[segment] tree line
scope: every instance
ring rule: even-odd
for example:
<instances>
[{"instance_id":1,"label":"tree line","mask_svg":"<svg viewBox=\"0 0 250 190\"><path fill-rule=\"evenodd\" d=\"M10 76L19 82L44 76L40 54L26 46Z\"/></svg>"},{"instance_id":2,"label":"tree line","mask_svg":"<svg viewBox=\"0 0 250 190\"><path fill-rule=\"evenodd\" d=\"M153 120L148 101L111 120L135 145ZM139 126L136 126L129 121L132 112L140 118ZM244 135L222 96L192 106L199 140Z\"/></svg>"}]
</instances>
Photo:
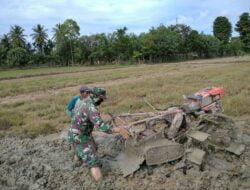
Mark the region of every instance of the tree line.
<instances>
[{"instance_id":1,"label":"tree line","mask_svg":"<svg viewBox=\"0 0 250 190\"><path fill-rule=\"evenodd\" d=\"M53 66L58 65L65 66L69 66L77 64L95 64L118 63L130 62L143 63L152 63L174 61L201 58L209 58L227 56L235 56L250 52L250 17L248 12L241 14L237 23L234 29L239 33L239 37L232 37L232 25L227 17L221 16L217 17L213 23L213 35L209 35L199 32L184 24L177 24L168 26L162 25L157 27L153 27L147 32L137 35L133 33L129 33L126 27L120 28L113 32L108 34L102 33L80 36L80 28L76 21L67 18L63 24L57 24L53 29L53 37L49 40L48 31L44 26L39 24L32 28L33 32L31 35L32 43L27 41L22 27L17 25L11 26L9 33L4 35L0 39L0 67L16 67L29 65L33 66L42 65L49 65Z\"/></svg>"}]
</instances>

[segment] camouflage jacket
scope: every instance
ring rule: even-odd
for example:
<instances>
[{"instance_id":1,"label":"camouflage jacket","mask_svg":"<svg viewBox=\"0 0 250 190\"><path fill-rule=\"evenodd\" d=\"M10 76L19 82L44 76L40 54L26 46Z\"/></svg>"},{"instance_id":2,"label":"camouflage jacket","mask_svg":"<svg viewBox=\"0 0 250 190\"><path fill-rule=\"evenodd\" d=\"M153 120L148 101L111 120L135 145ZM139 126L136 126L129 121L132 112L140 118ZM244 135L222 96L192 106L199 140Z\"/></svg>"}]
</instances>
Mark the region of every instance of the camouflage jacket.
<instances>
[{"instance_id":1,"label":"camouflage jacket","mask_svg":"<svg viewBox=\"0 0 250 190\"><path fill-rule=\"evenodd\" d=\"M86 137L90 136L91 132L92 132L94 127L101 130L102 131L108 133L112 133L111 128L112 126L103 122L102 118L100 117L100 113L96 106L95 107L94 102L91 97L87 97L89 98L81 99L81 98L77 100L74 110L73 109L74 115L70 127L70 132L74 134L78 134Z\"/></svg>"}]
</instances>

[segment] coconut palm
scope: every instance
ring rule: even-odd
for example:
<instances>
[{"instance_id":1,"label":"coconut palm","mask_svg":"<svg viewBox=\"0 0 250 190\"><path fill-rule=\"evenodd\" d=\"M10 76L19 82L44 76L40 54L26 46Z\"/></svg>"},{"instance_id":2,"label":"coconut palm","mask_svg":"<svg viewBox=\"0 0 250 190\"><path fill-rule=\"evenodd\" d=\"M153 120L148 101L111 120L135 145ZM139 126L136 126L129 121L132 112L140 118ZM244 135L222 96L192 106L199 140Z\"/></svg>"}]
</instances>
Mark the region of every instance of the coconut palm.
<instances>
[{"instance_id":1,"label":"coconut palm","mask_svg":"<svg viewBox=\"0 0 250 190\"><path fill-rule=\"evenodd\" d=\"M11 43L11 44L14 48L21 47L25 47L25 35L23 34L24 30L23 28L17 25L13 25L15 26L12 26L10 32L9 31L9 36Z\"/></svg>"},{"instance_id":2,"label":"coconut palm","mask_svg":"<svg viewBox=\"0 0 250 190\"><path fill-rule=\"evenodd\" d=\"M62 48L63 50L63 45L64 47L66 39L65 34L65 30L63 26L63 24L62 26L59 22L59 24L55 24L57 25L52 29L54 30L52 30L54 34L53 35L53 39L55 43L56 47L56 49L59 53Z\"/></svg>"},{"instance_id":3,"label":"coconut palm","mask_svg":"<svg viewBox=\"0 0 250 190\"><path fill-rule=\"evenodd\" d=\"M48 38L47 29L44 29L44 26L43 26L39 24L31 30L35 31L33 32L35 33L31 34L32 38L34 41L35 48L36 46L38 50L41 54L44 54L44 50L46 43L46 42Z\"/></svg>"},{"instance_id":4,"label":"coconut palm","mask_svg":"<svg viewBox=\"0 0 250 190\"><path fill-rule=\"evenodd\" d=\"M54 34L53 36L53 40L57 43L60 42L61 39L65 37L65 33L62 25L59 23L60 24L56 24L56 25L52 30Z\"/></svg>"}]
</instances>

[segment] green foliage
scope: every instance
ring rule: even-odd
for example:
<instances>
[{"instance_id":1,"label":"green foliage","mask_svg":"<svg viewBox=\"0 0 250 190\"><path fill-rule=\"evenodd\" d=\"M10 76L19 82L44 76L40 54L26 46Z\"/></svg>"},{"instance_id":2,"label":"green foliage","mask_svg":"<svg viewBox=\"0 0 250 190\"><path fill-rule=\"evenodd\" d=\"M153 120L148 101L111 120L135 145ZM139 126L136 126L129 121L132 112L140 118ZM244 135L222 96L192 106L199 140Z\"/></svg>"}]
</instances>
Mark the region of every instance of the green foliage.
<instances>
[{"instance_id":1,"label":"green foliage","mask_svg":"<svg viewBox=\"0 0 250 190\"><path fill-rule=\"evenodd\" d=\"M114 52L116 59L121 60L127 60L131 59L132 55L132 51L130 37L126 32L127 32L127 28L126 27L122 27L124 28L117 29L117 31L112 34L112 38L113 42L112 47L112 51Z\"/></svg>"},{"instance_id":2,"label":"green foliage","mask_svg":"<svg viewBox=\"0 0 250 190\"><path fill-rule=\"evenodd\" d=\"M47 29L44 29L44 26L42 26L39 24L31 30L35 33L31 34L33 41L34 39L34 44L40 54L44 54L44 50L46 45L46 42L48 38Z\"/></svg>"},{"instance_id":3,"label":"green foliage","mask_svg":"<svg viewBox=\"0 0 250 190\"><path fill-rule=\"evenodd\" d=\"M44 51L45 55L51 55L52 51L54 47L54 44L52 40L48 40L44 47Z\"/></svg>"},{"instance_id":4,"label":"green foliage","mask_svg":"<svg viewBox=\"0 0 250 190\"><path fill-rule=\"evenodd\" d=\"M90 36L91 37L87 40L91 40L87 43L86 43L89 54L87 57L90 61L91 59L92 65L94 62L98 62L98 63L107 61L111 63L112 59L113 56L111 47L110 42L107 36L103 33L102 34L98 34ZM91 42L92 40L92 44ZM90 53L91 52L93 53Z\"/></svg>"},{"instance_id":5,"label":"green foliage","mask_svg":"<svg viewBox=\"0 0 250 190\"><path fill-rule=\"evenodd\" d=\"M41 65L46 63L46 59L47 59L45 55L38 53L34 54L32 54L29 64L32 65Z\"/></svg>"},{"instance_id":6,"label":"green foliage","mask_svg":"<svg viewBox=\"0 0 250 190\"><path fill-rule=\"evenodd\" d=\"M65 20L62 24L57 24L53 29L54 34L52 39L48 38L47 30L43 26L39 24L32 28L33 32L31 35L33 41L26 43L24 29L16 25L11 27L10 32L2 37L0 43L0 67L31 65L34 66L44 65L53 66L57 65L64 66L72 66L75 64L95 64L99 65L109 63L117 63L121 64L134 63L158 63L163 62L184 60L198 58L203 58L221 56L241 55L244 52L241 50L250 51L250 21L248 13L243 13L240 17L235 29L240 33L240 40L234 40L230 41L232 30L231 24L226 17L217 17L214 21L213 30L215 36L207 35L194 31L191 27L184 24L179 24L167 26L163 25L156 27L152 27L148 32L137 35L132 33L128 33L127 27L120 28L113 32L107 34L101 33L85 36L80 36L80 28L75 20L69 19Z\"/></svg>"},{"instance_id":7,"label":"green foliage","mask_svg":"<svg viewBox=\"0 0 250 190\"><path fill-rule=\"evenodd\" d=\"M143 55L140 51L135 50L133 53L133 60L138 61L140 60Z\"/></svg>"},{"instance_id":8,"label":"green foliage","mask_svg":"<svg viewBox=\"0 0 250 190\"><path fill-rule=\"evenodd\" d=\"M79 34L80 28L77 23L77 22L71 19L67 19L62 25L62 27L65 33L65 37L71 39L77 39L79 37L80 33Z\"/></svg>"},{"instance_id":9,"label":"green foliage","mask_svg":"<svg viewBox=\"0 0 250 190\"><path fill-rule=\"evenodd\" d=\"M176 32L181 35L182 40L182 44L179 49L180 52L186 54L190 51L188 41L190 35L192 31L191 27L184 24L178 24L174 25L170 25L168 28Z\"/></svg>"},{"instance_id":10,"label":"green foliage","mask_svg":"<svg viewBox=\"0 0 250 190\"><path fill-rule=\"evenodd\" d=\"M155 28L151 28L151 30L146 34L141 36L142 50L143 55L145 59L149 59L151 61L166 61L171 57L177 54L179 51L182 41L181 35L174 31L168 28L163 25L158 26L160 27Z\"/></svg>"},{"instance_id":11,"label":"green foliage","mask_svg":"<svg viewBox=\"0 0 250 190\"><path fill-rule=\"evenodd\" d=\"M189 50L190 51L195 53L199 55L199 57L203 57L202 56L203 43L201 35L197 32L199 31L193 30L190 34L187 39L187 46Z\"/></svg>"},{"instance_id":12,"label":"green foliage","mask_svg":"<svg viewBox=\"0 0 250 190\"><path fill-rule=\"evenodd\" d=\"M215 57L219 55L220 41L215 37L210 35L206 35L202 34L201 36L202 46L202 52L205 58L210 58Z\"/></svg>"},{"instance_id":13,"label":"green foliage","mask_svg":"<svg viewBox=\"0 0 250 190\"><path fill-rule=\"evenodd\" d=\"M24 66L27 62L29 57L27 52L26 49L19 47L15 48L14 48L9 51L7 56L8 60L9 63L14 66Z\"/></svg>"},{"instance_id":14,"label":"green foliage","mask_svg":"<svg viewBox=\"0 0 250 190\"><path fill-rule=\"evenodd\" d=\"M242 41L244 50L247 52L250 52L250 18L249 13L245 12L246 13L243 13L240 17L239 21L237 22L235 30L239 32L241 41Z\"/></svg>"},{"instance_id":15,"label":"green foliage","mask_svg":"<svg viewBox=\"0 0 250 190\"><path fill-rule=\"evenodd\" d=\"M225 44L227 44L228 43L232 33L232 26L228 19L226 17L221 16L217 17L214 21L213 26L213 30L214 36L218 38L220 40Z\"/></svg>"},{"instance_id":16,"label":"green foliage","mask_svg":"<svg viewBox=\"0 0 250 190\"><path fill-rule=\"evenodd\" d=\"M174 25L170 25L168 28L171 30L176 32L180 34L183 40L187 40L187 39L192 31L191 27L184 24L178 24Z\"/></svg>"},{"instance_id":17,"label":"green foliage","mask_svg":"<svg viewBox=\"0 0 250 190\"><path fill-rule=\"evenodd\" d=\"M5 64L5 60L6 60L5 56L8 54L5 53L5 49L1 44L0 47L0 66L6 65Z\"/></svg>"},{"instance_id":18,"label":"green foliage","mask_svg":"<svg viewBox=\"0 0 250 190\"><path fill-rule=\"evenodd\" d=\"M66 63L66 65L69 65L70 61L73 66L74 62L74 49L77 43L78 38L80 34L80 32L79 34L80 28L75 21L71 19L67 19L63 24L57 24L55 28L53 30L54 34L54 38L56 45L56 51L60 58L62 58L58 60L63 64Z\"/></svg>"},{"instance_id":19,"label":"green foliage","mask_svg":"<svg viewBox=\"0 0 250 190\"><path fill-rule=\"evenodd\" d=\"M8 51L9 51L11 47L9 37L6 35L4 35L0 42L0 67L1 65L3 66L7 64L7 57Z\"/></svg>"},{"instance_id":20,"label":"green foliage","mask_svg":"<svg viewBox=\"0 0 250 190\"><path fill-rule=\"evenodd\" d=\"M24 33L24 29L21 27L17 25L13 26L12 26L10 31L9 34L11 45L14 48L21 47L25 47L25 35L22 33Z\"/></svg>"},{"instance_id":21,"label":"green foliage","mask_svg":"<svg viewBox=\"0 0 250 190\"><path fill-rule=\"evenodd\" d=\"M230 43L229 46L230 46L229 48L234 56L238 56L243 54L242 48L243 50L243 45L242 41L238 38L233 38Z\"/></svg>"}]
</instances>

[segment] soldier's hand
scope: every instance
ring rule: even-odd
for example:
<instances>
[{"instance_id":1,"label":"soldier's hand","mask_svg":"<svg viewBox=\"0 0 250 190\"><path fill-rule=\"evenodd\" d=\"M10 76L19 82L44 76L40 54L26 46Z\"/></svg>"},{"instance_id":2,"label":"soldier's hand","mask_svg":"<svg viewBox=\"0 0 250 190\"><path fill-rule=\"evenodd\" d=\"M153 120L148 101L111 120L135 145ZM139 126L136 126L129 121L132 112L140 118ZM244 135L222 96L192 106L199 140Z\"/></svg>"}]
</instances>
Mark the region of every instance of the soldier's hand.
<instances>
[{"instance_id":1,"label":"soldier's hand","mask_svg":"<svg viewBox=\"0 0 250 190\"><path fill-rule=\"evenodd\" d=\"M130 134L128 130L124 128L116 127L117 128L113 128L113 130L115 133L119 133L124 139L128 139L130 135Z\"/></svg>"}]
</instances>

